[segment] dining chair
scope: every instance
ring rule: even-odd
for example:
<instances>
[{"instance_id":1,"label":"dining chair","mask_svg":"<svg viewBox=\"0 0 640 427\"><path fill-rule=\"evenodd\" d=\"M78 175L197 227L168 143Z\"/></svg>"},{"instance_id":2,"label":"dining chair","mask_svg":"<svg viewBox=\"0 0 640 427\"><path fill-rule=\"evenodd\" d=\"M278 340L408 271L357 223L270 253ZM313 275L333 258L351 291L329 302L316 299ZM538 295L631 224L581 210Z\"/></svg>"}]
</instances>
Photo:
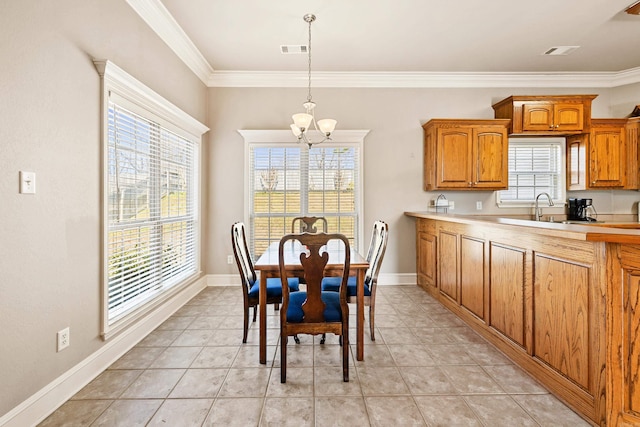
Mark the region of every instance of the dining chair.
<instances>
[{"instance_id":1,"label":"dining chair","mask_svg":"<svg viewBox=\"0 0 640 427\"><path fill-rule=\"evenodd\" d=\"M243 292L244 316L243 343L246 343L247 339L249 322L249 308L253 306L253 322L256 321L257 306L259 305L259 283L248 248L245 231L245 225L241 222L237 222L232 225L231 230L231 237L234 255L241 278ZM282 301L282 290L280 278L267 278L267 304L274 304L274 309L277 310ZM295 277L288 278L288 288L291 292L295 292L299 290L299 280Z\"/></svg>"},{"instance_id":2,"label":"dining chair","mask_svg":"<svg viewBox=\"0 0 640 427\"><path fill-rule=\"evenodd\" d=\"M341 234L311 233L285 235L281 240L279 246L279 269L283 296L280 318L281 372L281 383L286 383L287 347L288 337L298 334L309 334L314 335L332 333L339 336L342 349L343 381L349 382L349 309L346 298L347 285L350 263L350 246L347 238ZM329 254L322 248L332 241L341 241L345 247L341 281L338 292L323 292L321 288L325 268L329 260ZM286 282L292 272L293 262L289 253L285 258L285 251L293 251L294 258L298 256L303 270L306 283L306 291L290 292Z\"/></svg>"},{"instance_id":3,"label":"dining chair","mask_svg":"<svg viewBox=\"0 0 640 427\"><path fill-rule=\"evenodd\" d=\"M322 232L327 233L328 231L328 223L325 217L307 216L303 216L301 217L295 217L292 222L292 233L300 233L304 232L315 233L319 231L316 226L316 223L322 223ZM298 228L295 228L297 224Z\"/></svg>"},{"instance_id":4,"label":"dining chair","mask_svg":"<svg viewBox=\"0 0 640 427\"><path fill-rule=\"evenodd\" d=\"M364 285L364 304L369 307L369 321L371 340L375 342L375 305L377 281L378 274L386 249L388 237L388 225L383 221L375 221L373 227L371 238L366 259L369 264L365 274ZM340 277L324 277L322 283L322 287L323 291L338 291L340 284ZM348 302L352 302L356 299L357 284L355 276L350 276L347 285L347 298Z\"/></svg>"}]
</instances>

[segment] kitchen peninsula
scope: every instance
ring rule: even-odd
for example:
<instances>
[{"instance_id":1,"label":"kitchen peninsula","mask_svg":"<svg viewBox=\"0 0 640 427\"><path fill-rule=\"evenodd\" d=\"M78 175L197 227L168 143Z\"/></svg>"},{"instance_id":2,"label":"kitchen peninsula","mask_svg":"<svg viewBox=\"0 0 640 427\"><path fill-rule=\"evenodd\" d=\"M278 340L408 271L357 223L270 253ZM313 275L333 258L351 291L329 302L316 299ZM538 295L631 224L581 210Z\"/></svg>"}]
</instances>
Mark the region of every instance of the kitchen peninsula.
<instances>
[{"instance_id":1,"label":"kitchen peninsula","mask_svg":"<svg viewBox=\"0 0 640 427\"><path fill-rule=\"evenodd\" d=\"M416 258L418 285L426 290L560 398L596 425L640 425L640 344L636 344L636 338L640 338L640 231L631 223L621 224L619 229L614 223L579 225L490 216L456 215L425 212L404 212L416 220Z\"/></svg>"}]
</instances>

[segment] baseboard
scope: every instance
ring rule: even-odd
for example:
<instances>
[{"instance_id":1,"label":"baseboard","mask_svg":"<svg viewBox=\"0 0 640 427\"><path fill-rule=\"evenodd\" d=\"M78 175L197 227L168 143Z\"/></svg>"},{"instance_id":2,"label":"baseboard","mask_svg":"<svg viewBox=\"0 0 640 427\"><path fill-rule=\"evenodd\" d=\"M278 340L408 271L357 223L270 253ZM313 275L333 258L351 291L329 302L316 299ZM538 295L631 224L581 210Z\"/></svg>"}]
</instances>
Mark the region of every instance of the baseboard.
<instances>
[{"instance_id":1,"label":"baseboard","mask_svg":"<svg viewBox=\"0 0 640 427\"><path fill-rule=\"evenodd\" d=\"M417 282L417 277L415 273L381 273L378 277L378 285L384 286L385 285L415 285ZM240 281L239 274L210 274L206 276L206 282L208 286L224 286L239 285Z\"/></svg>"},{"instance_id":2,"label":"baseboard","mask_svg":"<svg viewBox=\"0 0 640 427\"><path fill-rule=\"evenodd\" d=\"M151 313L147 317L112 339L95 352L0 418L0 426L7 427L17 427L34 426L43 420L129 350L204 288L208 285L206 278L202 277L186 287Z\"/></svg>"}]
</instances>

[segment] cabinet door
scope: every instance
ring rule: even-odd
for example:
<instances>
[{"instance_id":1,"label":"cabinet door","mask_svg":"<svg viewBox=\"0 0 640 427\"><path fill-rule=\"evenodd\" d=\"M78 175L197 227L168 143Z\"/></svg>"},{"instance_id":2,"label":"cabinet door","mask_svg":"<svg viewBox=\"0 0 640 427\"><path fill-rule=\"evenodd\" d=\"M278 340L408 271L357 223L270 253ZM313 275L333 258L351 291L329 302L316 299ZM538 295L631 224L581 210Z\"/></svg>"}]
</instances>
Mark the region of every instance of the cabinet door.
<instances>
[{"instance_id":1,"label":"cabinet door","mask_svg":"<svg viewBox=\"0 0 640 427\"><path fill-rule=\"evenodd\" d=\"M422 232L418 234L417 246L417 266L418 284L422 287L430 286L432 287L436 286L437 253L436 240L436 236Z\"/></svg>"},{"instance_id":2,"label":"cabinet door","mask_svg":"<svg viewBox=\"0 0 640 427\"><path fill-rule=\"evenodd\" d=\"M525 250L491 243L489 268L490 272L490 318L489 325L519 345L525 347L525 265Z\"/></svg>"},{"instance_id":3,"label":"cabinet door","mask_svg":"<svg viewBox=\"0 0 640 427\"><path fill-rule=\"evenodd\" d=\"M484 317L484 271L485 261L484 256L485 248L485 244L484 240L462 236L460 244L461 248L460 255L460 302L462 306L466 308L481 319Z\"/></svg>"},{"instance_id":4,"label":"cabinet door","mask_svg":"<svg viewBox=\"0 0 640 427\"><path fill-rule=\"evenodd\" d=\"M546 102L527 102L522 105L522 112L523 116L522 120L523 126L523 131L548 131L553 129L553 104Z\"/></svg>"},{"instance_id":5,"label":"cabinet door","mask_svg":"<svg viewBox=\"0 0 640 427\"><path fill-rule=\"evenodd\" d=\"M472 133L474 150L472 154L473 164L472 168L473 180L473 187L478 188L505 189L508 187L508 137L506 127L494 126L496 127L484 127L474 128Z\"/></svg>"},{"instance_id":6,"label":"cabinet door","mask_svg":"<svg viewBox=\"0 0 640 427\"><path fill-rule=\"evenodd\" d=\"M471 160L471 145L472 133L471 128L454 127L456 128L439 128L437 131L436 154L436 184L438 188L463 188L471 186L470 170Z\"/></svg>"},{"instance_id":7,"label":"cabinet door","mask_svg":"<svg viewBox=\"0 0 640 427\"><path fill-rule=\"evenodd\" d=\"M595 356L591 350L592 344L590 338L594 336L589 332L590 312L590 267L572 261L549 257L536 253L534 257L533 338L533 355L586 390L590 390L590 358Z\"/></svg>"},{"instance_id":8,"label":"cabinet door","mask_svg":"<svg viewBox=\"0 0 640 427\"><path fill-rule=\"evenodd\" d=\"M576 136L567 137L566 142L567 146L566 150L567 156L567 163L566 165L567 173L566 177L568 190L585 190L588 188L587 181L587 162L586 158L587 150L587 145L588 135L574 135Z\"/></svg>"},{"instance_id":9,"label":"cabinet door","mask_svg":"<svg viewBox=\"0 0 640 427\"><path fill-rule=\"evenodd\" d=\"M439 235L438 268L439 266L438 279L438 285L440 292L457 302L458 302L458 238L457 234L441 231Z\"/></svg>"},{"instance_id":10,"label":"cabinet door","mask_svg":"<svg viewBox=\"0 0 640 427\"><path fill-rule=\"evenodd\" d=\"M553 113L553 122L554 130L561 131L579 131L583 129L584 105L581 103L555 103Z\"/></svg>"},{"instance_id":11,"label":"cabinet door","mask_svg":"<svg viewBox=\"0 0 640 427\"><path fill-rule=\"evenodd\" d=\"M590 167L589 172L590 188L607 188L624 187L626 182L625 172L626 166L626 148L624 142L624 129L615 127L592 127L589 142L589 159Z\"/></svg>"}]
</instances>

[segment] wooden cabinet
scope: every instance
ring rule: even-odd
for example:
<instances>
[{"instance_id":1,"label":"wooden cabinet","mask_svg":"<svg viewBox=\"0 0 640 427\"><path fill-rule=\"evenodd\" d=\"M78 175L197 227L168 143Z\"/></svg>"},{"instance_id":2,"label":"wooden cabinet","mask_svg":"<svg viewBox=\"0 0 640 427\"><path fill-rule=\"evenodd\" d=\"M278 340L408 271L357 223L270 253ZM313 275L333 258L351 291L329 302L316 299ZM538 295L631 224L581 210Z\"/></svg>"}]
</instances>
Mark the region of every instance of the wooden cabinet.
<instances>
[{"instance_id":1,"label":"wooden cabinet","mask_svg":"<svg viewBox=\"0 0 640 427\"><path fill-rule=\"evenodd\" d=\"M640 292L640 247L635 245L622 247L616 245L610 248L610 258L614 259L613 268L623 271L622 277L617 275L608 280L607 298L607 361L606 365L608 382L607 395L607 421L609 426L640 426L640 365L638 361L640 357Z\"/></svg>"},{"instance_id":2,"label":"wooden cabinet","mask_svg":"<svg viewBox=\"0 0 640 427\"><path fill-rule=\"evenodd\" d=\"M511 119L510 134L551 135L564 135L584 133L590 131L591 121L591 101L598 95L564 95L554 96L548 95L546 96L512 96L493 105L494 112L496 118Z\"/></svg>"},{"instance_id":3,"label":"wooden cabinet","mask_svg":"<svg viewBox=\"0 0 640 427\"><path fill-rule=\"evenodd\" d=\"M417 279L418 285L425 289L436 286L437 276L437 238L434 234L433 224L429 225L426 221L417 221L416 224L417 231L416 250Z\"/></svg>"},{"instance_id":4,"label":"wooden cabinet","mask_svg":"<svg viewBox=\"0 0 640 427\"><path fill-rule=\"evenodd\" d=\"M525 274L525 260L526 250L514 246L491 242L490 249L489 268L490 272L489 303L490 310L489 325L505 337L524 348L531 340L527 335L526 325L531 323L526 317L527 312L525 302L530 300L531 286Z\"/></svg>"},{"instance_id":5,"label":"wooden cabinet","mask_svg":"<svg viewBox=\"0 0 640 427\"><path fill-rule=\"evenodd\" d=\"M468 310L480 319L484 319L485 311L485 267L486 263L485 256L485 242L483 239L465 235L460 235L460 305Z\"/></svg>"},{"instance_id":6,"label":"wooden cabinet","mask_svg":"<svg viewBox=\"0 0 640 427\"><path fill-rule=\"evenodd\" d=\"M424 189L427 191L439 189L460 190L496 190L508 188L508 141L507 128L510 120L435 119L423 125L424 133Z\"/></svg>"},{"instance_id":7,"label":"wooden cabinet","mask_svg":"<svg viewBox=\"0 0 640 427\"><path fill-rule=\"evenodd\" d=\"M436 286L426 286L427 291L441 302L573 408L601 426L605 419L605 351L606 287L612 285L608 278L621 269L608 264L604 243L568 238L561 233L541 236L538 229L505 225L485 224L480 221L427 219L419 218L420 229L429 231L428 243L437 238L437 269ZM638 252L638 267L625 276L628 283L624 296L625 317L617 320L620 325L629 325L628 337L621 338L627 347L623 360L640 360L640 332L640 246ZM633 365L635 370L625 372L632 383L625 385L635 397L634 410L640 418L640 382L632 379L640 376L640 369ZM428 270L434 261L429 259L421 269Z\"/></svg>"},{"instance_id":8,"label":"wooden cabinet","mask_svg":"<svg viewBox=\"0 0 640 427\"><path fill-rule=\"evenodd\" d=\"M567 190L601 189L606 188L629 189L637 189L637 144L627 144L627 125L628 119L593 119L590 132L586 134L567 137Z\"/></svg>"}]
</instances>

